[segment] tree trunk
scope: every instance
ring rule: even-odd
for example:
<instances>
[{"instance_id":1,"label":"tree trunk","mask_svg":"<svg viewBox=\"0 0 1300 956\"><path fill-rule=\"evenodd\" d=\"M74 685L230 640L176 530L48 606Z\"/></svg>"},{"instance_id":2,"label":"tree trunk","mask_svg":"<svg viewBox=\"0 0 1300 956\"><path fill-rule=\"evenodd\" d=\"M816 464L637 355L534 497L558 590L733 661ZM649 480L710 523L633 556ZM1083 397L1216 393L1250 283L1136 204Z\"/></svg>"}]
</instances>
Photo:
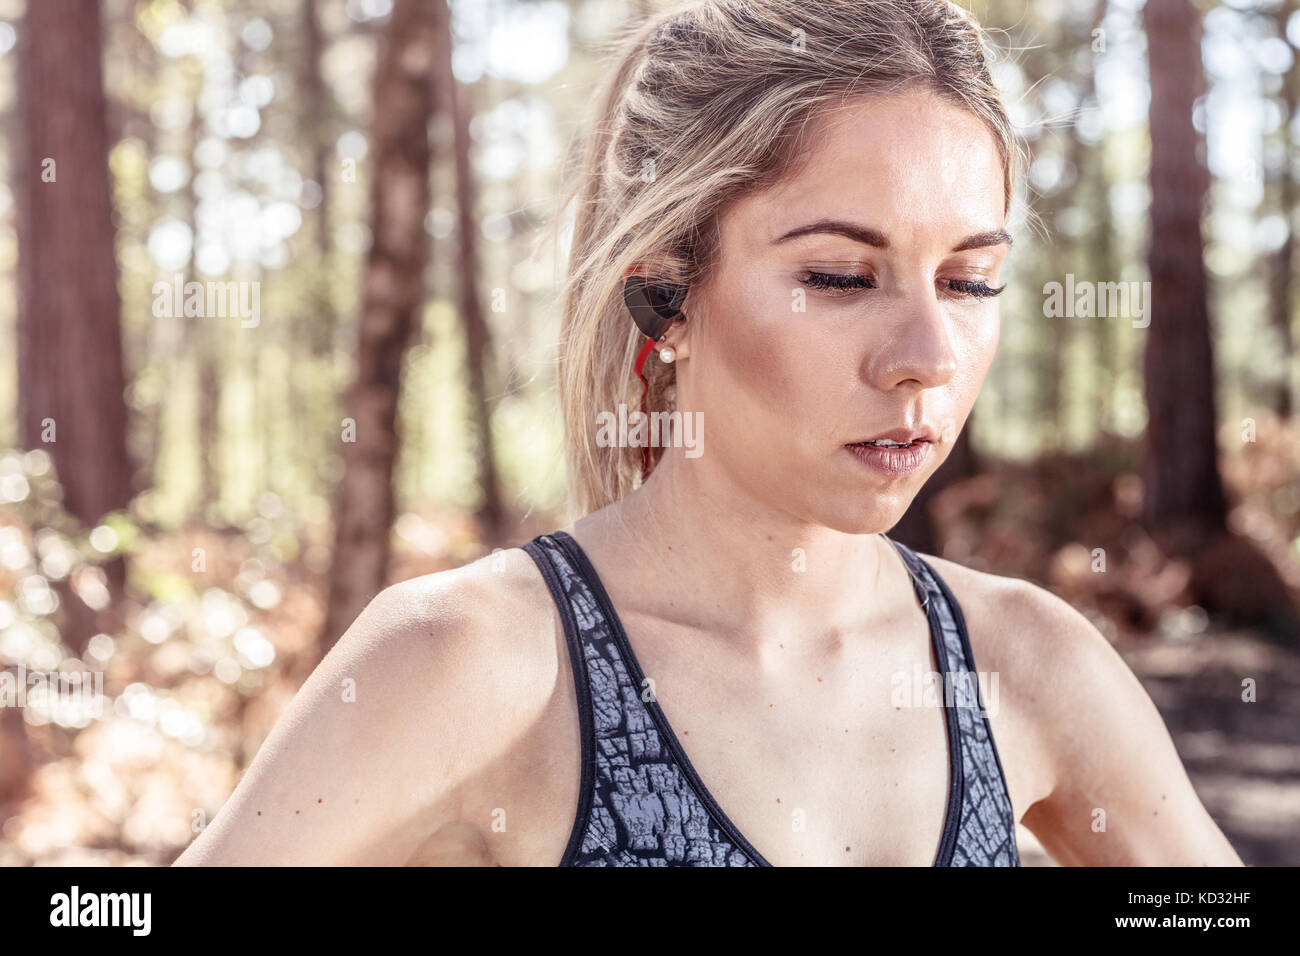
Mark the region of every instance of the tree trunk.
<instances>
[{"instance_id":1,"label":"tree trunk","mask_svg":"<svg viewBox=\"0 0 1300 956\"><path fill-rule=\"evenodd\" d=\"M1287 232L1282 245L1270 262L1270 317L1278 332L1283 360L1283 375L1274 393L1273 406L1279 416L1286 418L1292 414L1294 405L1293 385L1294 345L1292 330L1293 263L1295 244L1293 239L1297 193L1292 167L1295 151L1291 136L1291 125L1295 120L1297 108L1300 103L1300 64L1294 59L1282 81L1281 100L1283 120L1278 131L1282 148L1282 159L1276 177L1275 192L1278 211L1286 220ZM1284 36L1288 20L1300 10L1300 4L1289 0L1280 6L1276 15L1280 34Z\"/></svg>"},{"instance_id":2,"label":"tree trunk","mask_svg":"<svg viewBox=\"0 0 1300 956\"><path fill-rule=\"evenodd\" d=\"M476 190L471 160L470 109L451 69L452 36L446 0L434 0L438 9L440 78L444 108L452 118L457 189L459 310L466 341L469 396L477 449L477 483L483 496L477 514L487 543L498 543L504 531L505 517L492 436L488 376L490 337L479 296L478 223L475 207Z\"/></svg>"},{"instance_id":3,"label":"tree trunk","mask_svg":"<svg viewBox=\"0 0 1300 956\"><path fill-rule=\"evenodd\" d=\"M29 2L19 39L18 102L22 140L16 151L16 193L19 242L18 291L18 364L21 441L26 448L44 448L52 456L66 509L86 526L94 525L107 513L128 506L132 469L127 451L125 389L109 175L106 102L101 75L101 28L98 5L68 0ZM65 639L79 654L94 631L94 615L65 587ZM120 559L105 566L111 595L120 596L126 572ZM54 441L50 441L46 422L52 423Z\"/></svg>"},{"instance_id":4,"label":"tree trunk","mask_svg":"<svg viewBox=\"0 0 1300 956\"><path fill-rule=\"evenodd\" d=\"M386 583L389 558L389 533L396 509L393 480L398 444L396 422L402 362L425 297L424 276L431 248L423 220L430 201L430 148L428 128L434 114L438 16L445 15L442 3L429 6L425 0L397 0L381 45L376 71L371 137L371 246L364 278L355 379L346 404L355 434L343 434L344 471L335 508L335 541L322 646L326 651Z\"/></svg>"},{"instance_id":5,"label":"tree trunk","mask_svg":"<svg viewBox=\"0 0 1300 956\"><path fill-rule=\"evenodd\" d=\"M1152 530L1194 529L1197 533L1223 529L1227 504L1217 465L1215 376L1200 223L1208 182L1203 141L1193 125L1193 105L1202 87L1199 16L1189 0L1148 0L1142 14L1148 42L1151 93L1150 114L1151 158L1151 236L1148 258L1151 286L1151 310L1145 357L1145 387L1149 418L1143 471L1145 520Z\"/></svg>"},{"instance_id":6,"label":"tree trunk","mask_svg":"<svg viewBox=\"0 0 1300 956\"><path fill-rule=\"evenodd\" d=\"M311 297L315 313L307 319L306 338L313 356L326 357L334 351L335 319L328 281L332 243L330 231L331 169L330 154L333 148L330 98L322 75L322 63L326 42L318 14L318 0L302 0L301 16L304 46L302 67L303 115L311 159L312 177L320 188L320 200L315 213L315 244L321 280Z\"/></svg>"}]
</instances>

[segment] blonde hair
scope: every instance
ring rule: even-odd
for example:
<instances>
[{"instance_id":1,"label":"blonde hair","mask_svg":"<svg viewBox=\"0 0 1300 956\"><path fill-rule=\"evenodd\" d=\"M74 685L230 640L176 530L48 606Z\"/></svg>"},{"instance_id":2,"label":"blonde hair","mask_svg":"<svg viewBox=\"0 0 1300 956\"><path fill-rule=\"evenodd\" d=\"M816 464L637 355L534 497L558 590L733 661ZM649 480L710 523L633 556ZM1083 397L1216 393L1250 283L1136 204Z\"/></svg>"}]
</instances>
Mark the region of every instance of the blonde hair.
<instances>
[{"instance_id":1,"label":"blonde hair","mask_svg":"<svg viewBox=\"0 0 1300 956\"><path fill-rule=\"evenodd\" d=\"M587 514L619 499L639 484L642 468L641 448L603 447L596 442L596 415L623 405L638 409L641 387L632 367L644 339L631 321L621 298L623 276L639 262L653 262L655 278L690 284L704 276L715 259L717 217L738 195L777 181L795 166L803 128L814 117L851 97L924 89L937 93L983 120L994 136L1004 167L1008 210L1023 156L988 65L992 53L972 15L945 0L697 0L648 18L623 41L612 74L597 99L597 114L566 205L576 200L567 276L563 289L557 386L563 416L571 509ZM674 408L675 367L653 358L645 364L647 410L653 413ZM650 449L655 464L661 449Z\"/></svg>"}]
</instances>

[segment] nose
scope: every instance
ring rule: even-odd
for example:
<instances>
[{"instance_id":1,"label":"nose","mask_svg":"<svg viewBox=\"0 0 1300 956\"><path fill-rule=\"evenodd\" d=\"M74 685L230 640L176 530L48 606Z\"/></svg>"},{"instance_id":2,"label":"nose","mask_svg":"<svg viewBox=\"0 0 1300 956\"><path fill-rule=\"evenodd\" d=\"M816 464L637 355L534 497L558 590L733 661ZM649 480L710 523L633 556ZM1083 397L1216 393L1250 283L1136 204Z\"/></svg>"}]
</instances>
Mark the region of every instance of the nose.
<instances>
[{"instance_id":1,"label":"nose","mask_svg":"<svg viewBox=\"0 0 1300 956\"><path fill-rule=\"evenodd\" d=\"M898 301L892 321L881 325L881 335L873 341L866 363L867 378L874 387L887 391L908 383L913 383L923 389L939 387L949 382L957 370L957 358L949 334L949 319L932 285L928 290L909 293Z\"/></svg>"}]
</instances>

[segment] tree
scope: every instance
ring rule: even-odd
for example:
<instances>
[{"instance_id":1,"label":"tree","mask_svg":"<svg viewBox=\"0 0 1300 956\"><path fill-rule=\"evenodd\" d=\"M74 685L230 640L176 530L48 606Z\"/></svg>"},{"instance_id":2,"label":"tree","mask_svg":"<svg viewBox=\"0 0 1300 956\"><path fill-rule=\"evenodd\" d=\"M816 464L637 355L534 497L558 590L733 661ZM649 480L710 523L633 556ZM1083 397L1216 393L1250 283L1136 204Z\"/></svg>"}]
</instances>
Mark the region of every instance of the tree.
<instances>
[{"instance_id":1,"label":"tree","mask_svg":"<svg viewBox=\"0 0 1300 956\"><path fill-rule=\"evenodd\" d=\"M1148 0L1143 12L1150 72L1151 232L1148 258L1151 286L1151 318L1145 352L1145 391L1149 417L1143 470L1145 521L1154 530L1221 531L1225 526L1226 500L1217 464L1215 378L1205 268L1202 256L1201 216L1209 179L1203 142L1193 123L1193 109L1203 83L1200 48L1201 26L1197 12L1188 0Z\"/></svg>"},{"instance_id":2,"label":"tree","mask_svg":"<svg viewBox=\"0 0 1300 956\"><path fill-rule=\"evenodd\" d=\"M1282 417L1289 417L1293 413L1292 373L1295 351L1292 330L1292 302L1294 286L1294 211L1297 201L1297 191L1292 164L1296 151L1290 134L1300 102L1300 57L1293 56L1290 66L1283 75L1279 100L1282 110L1282 119L1277 134L1281 156L1276 170L1269 178L1277 210L1286 222L1286 235L1280 247L1269 261L1269 309L1271 322L1277 330L1284 364L1283 376L1273 393L1274 410ZM1285 37L1288 20L1300 12L1300 5L1294 0L1285 0L1274 14L1279 34Z\"/></svg>"},{"instance_id":3,"label":"tree","mask_svg":"<svg viewBox=\"0 0 1300 956\"><path fill-rule=\"evenodd\" d=\"M430 258L430 238L423 224L430 200L430 145L428 128L434 116L438 18L446 16L446 6L418 0L397 0L381 43L373 94L370 187L372 241L364 277L355 378L348 397L343 449L344 469L335 506L335 540L322 645L327 650L386 582L390 553L388 539L396 508L393 479L399 440L395 428L402 365L425 295L424 275Z\"/></svg>"},{"instance_id":4,"label":"tree","mask_svg":"<svg viewBox=\"0 0 1300 956\"><path fill-rule=\"evenodd\" d=\"M446 9L446 0L434 0L438 8L440 80L444 109L452 119L457 196L459 312L466 341L469 398L477 449L477 483L483 496L477 514L487 542L498 541L504 529L505 514L492 439L487 366L490 348L490 337L479 294L478 220L475 209L476 187L471 161L470 110L464 102L466 98L452 71L451 58L453 46L449 14Z\"/></svg>"},{"instance_id":5,"label":"tree","mask_svg":"<svg viewBox=\"0 0 1300 956\"><path fill-rule=\"evenodd\" d=\"M108 512L125 508L130 498L131 466L127 452L125 388L109 174L106 103L101 74L101 29L99 5L69 0L46 0L28 4L19 43L18 105L23 136L17 151L16 192L19 242L18 285L18 367L21 440L25 447L48 450L62 486L64 507L84 525L95 525ZM79 653L95 631L94 615L64 587L65 639ZM110 593L119 595L126 575L121 561L107 565Z\"/></svg>"}]
</instances>

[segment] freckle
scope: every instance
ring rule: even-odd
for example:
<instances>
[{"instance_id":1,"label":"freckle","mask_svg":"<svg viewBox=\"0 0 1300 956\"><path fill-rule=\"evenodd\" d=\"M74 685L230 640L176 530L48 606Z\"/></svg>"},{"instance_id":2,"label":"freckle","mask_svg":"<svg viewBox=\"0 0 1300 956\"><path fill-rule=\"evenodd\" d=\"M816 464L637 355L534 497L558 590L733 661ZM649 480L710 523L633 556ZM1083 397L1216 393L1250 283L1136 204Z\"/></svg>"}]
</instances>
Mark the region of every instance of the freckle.
<instances>
[{"instance_id":1,"label":"freckle","mask_svg":"<svg viewBox=\"0 0 1300 956\"><path fill-rule=\"evenodd\" d=\"M689 736L689 731L683 731L684 735Z\"/></svg>"},{"instance_id":2,"label":"freckle","mask_svg":"<svg viewBox=\"0 0 1300 956\"><path fill-rule=\"evenodd\" d=\"M779 797L775 799L777 803L781 803L781 799Z\"/></svg>"},{"instance_id":3,"label":"freckle","mask_svg":"<svg viewBox=\"0 0 1300 956\"><path fill-rule=\"evenodd\" d=\"M259 809L259 811L257 811L257 815L261 817L262 813Z\"/></svg>"},{"instance_id":4,"label":"freckle","mask_svg":"<svg viewBox=\"0 0 1300 956\"><path fill-rule=\"evenodd\" d=\"M1158 811L1153 811L1153 816L1158 816Z\"/></svg>"},{"instance_id":5,"label":"freckle","mask_svg":"<svg viewBox=\"0 0 1300 956\"><path fill-rule=\"evenodd\" d=\"M823 682L823 678L819 676L817 679L818 682Z\"/></svg>"},{"instance_id":6,"label":"freckle","mask_svg":"<svg viewBox=\"0 0 1300 956\"><path fill-rule=\"evenodd\" d=\"M896 710L900 710L902 709L901 706L896 706L895 708Z\"/></svg>"},{"instance_id":7,"label":"freckle","mask_svg":"<svg viewBox=\"0 0 1300 956\"><path fill-rule=\"evenodd\" d=\"M318 804L322 803L323 801L323 799L319 798L318 799Z\"/></svg>"},{"instance_id":8,"label":"freckle","mask_svg":"<svg viewBox=\"0 0 1300 956\"><path fill-rule=\"evenodd\" d=\"M1167 798L1167 796L1162 794L1162 800L1166 800Z\"/></svg>"},{"instance_id":9,"label":"freckle","mask_svg":"<svg viewBox=\"0 0 1300 956\"><path fill-rule=\"evenodd\" d=\"M845 852L849 852L851 848L852 847L846 846L845 851Z\"/></svg>"},{"instance_id":10,"label":"freckle","mask_svg":"<svg viewBox=\"0 0 1300 956\"><path fill-rule=\"evenodd\" d=\"M295 810L295 814L300 814L300 810Z\"/></svg>"}]
</instances>

